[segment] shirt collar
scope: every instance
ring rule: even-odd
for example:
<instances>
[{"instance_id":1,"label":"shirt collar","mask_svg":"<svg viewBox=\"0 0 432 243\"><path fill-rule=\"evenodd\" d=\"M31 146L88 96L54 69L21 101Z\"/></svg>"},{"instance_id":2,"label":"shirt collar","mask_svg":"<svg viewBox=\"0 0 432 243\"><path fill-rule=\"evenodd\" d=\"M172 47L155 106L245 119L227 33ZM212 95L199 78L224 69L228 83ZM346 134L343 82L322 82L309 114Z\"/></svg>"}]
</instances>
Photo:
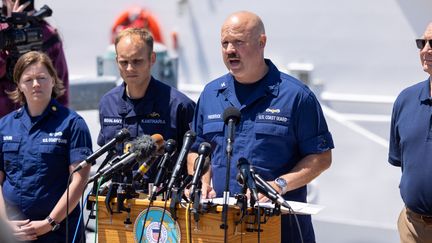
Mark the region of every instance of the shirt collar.
<instances>
[{"instance_id":1,"label":"shirt collar","mask_svg":"<svg viewBox=\"0 0 432 243\"><path fill-rule=\"evenodd\" d=\"M46 114L51 114L56 115L58 114L59 106L60 105L58 101L52 98L42 114L41 113L41 117L48 115ZM17 111L15 115L15 118L19 118L23 116L24 115L28 115L29 117L27 104L23 105L25 106L20 107Z\"/></svg>"},{"instance_id":2,"label":"shirt collar","mask_svg":"<svg viewBox=\"0 0 432 243\"><path fill-rule=\"evenodd\" d=\"M157 94L157 84L152 76L149 83L149 84L145 93L144 97L141 98L136 106L131 105L127 100L126 88L126 84L124 81L122 84L122 92L120 92L120 100L122 100L118 106L118 114L122 116L130 116L146 114L151 113L153 109Z\"/></svg>"},{"instance_id":3,"label":"shirt collar","mask_svg":"<svg viewBox=\"0 0 432 243\"><path fill-rule=\"evenodd\" d=\"M430 90L430 78L426 80L422 83L421 90L419 96L419 101L423 104L429 104L431 103Z\"/></svg>"},{"instance_id":4,"label":"shirt collar","mask_svg":"<svg viewBox=\"0 0 432 243\"><path fill-rule=\"evenodd\" d=\"M19 119L23 122L24 126L28 129L32 127L33 124L32 124L30 116L28 112L28 108L26 103L25 105L18 109L16 115L15 113L15 118ZM56 100L52 98L47 106L41 115L39 121L46 117L47 116L58 116L59 107L60 105L57 100Z\"/></svg>"},{"instance_id":5,"label":"shirt collar","mask_svg":"<svg viewBox=\"0 0 432 243\"><path fill-rule=\"evenodd\" d=\"M276 66L269 59L265 59L265 63L266 63L268 67L268 71L265 75L259 82L263 82L263 86L262 84L263 89L259 89L260 92L254 93L255 98L253 100L257 99L268 94L270 94L276 97L279 93L279 87L281 79L280 78L280 73ZM239 108L240 105L235 95L234 76L229 73L222 77L219 82L219 85L217 85L217 91L225 96L235 107Z\"/></svg>"},{"instance_id":6,"label":"shirt collar","mask_svg":"<svg viewBox=\"0 0 432 243\"><path fill-rule=\"evenodd\" d=\"M270 59L265 59L265 62L269 68L267 73L266 74L261 80L260 82L265 82L265 86L267 86L267 87L264 92L270 93L276 96L279 94L280 74L280 73L276 66L272 63ZM234 79L233 75L229 73L229 74L225 75L224 78L220 79L218 87L218 91L221 92L228 89L234 89Z\"/></svg>"}]
</instances>

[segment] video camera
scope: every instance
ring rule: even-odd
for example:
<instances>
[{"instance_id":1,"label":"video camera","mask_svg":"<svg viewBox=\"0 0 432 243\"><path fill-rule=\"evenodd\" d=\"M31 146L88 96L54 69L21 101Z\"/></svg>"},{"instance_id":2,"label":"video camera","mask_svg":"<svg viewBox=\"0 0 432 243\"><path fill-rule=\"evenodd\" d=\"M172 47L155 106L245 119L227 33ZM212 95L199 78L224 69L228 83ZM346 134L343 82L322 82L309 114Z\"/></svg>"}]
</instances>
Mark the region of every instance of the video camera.
<instances>
[{"instance_id":1,"label":"video camera","mask_svg":"<svg viewBox=\"0 0 432 243\"><path fill-rule=\"evenodd\" d=\"M48 17L52 15L52 10L45 4L40 10L36 12L32 15L27 15L27 12L17 13L19 12L14 12L11 17L0 16L0 23L7 23L9 26L5 29L0 31L0 49L4 50L8 50L12 55L17 55L19 56L25 53L33 50L38 51L42 49L43 40L43 36L42 29L40 26L40 22L43 18Z\"/></svg>"},{"instance_id":2,"label":"video camera","mask_svg":"<svg viewBox=\"0 0 432 243\"><path fill-rule=\"evenodd\" d=\"M52 10L46 5L45 5L32 15L28 15L28 12L13 12L11 16L12 17L0 16L0 23L7 23L8 25L7 29L0 30L0 50L7 51L6 69L7 68L6 74L8 79L12 80L13 69L18 58L22 55L30 51L43 51L43 31L41 25L42 18L48 17L52 15Z\"/></svg>"}]
</instances>

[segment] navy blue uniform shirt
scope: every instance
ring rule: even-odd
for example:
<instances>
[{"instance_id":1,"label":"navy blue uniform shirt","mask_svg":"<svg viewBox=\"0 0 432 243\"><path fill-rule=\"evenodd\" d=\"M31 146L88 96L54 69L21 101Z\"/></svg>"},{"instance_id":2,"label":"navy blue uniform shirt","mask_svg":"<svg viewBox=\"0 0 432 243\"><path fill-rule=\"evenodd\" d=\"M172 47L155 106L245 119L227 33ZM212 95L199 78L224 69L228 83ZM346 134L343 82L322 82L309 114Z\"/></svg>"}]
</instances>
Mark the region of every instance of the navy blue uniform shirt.
<instances>
[{"instance_id":1,"label":"navy blue uniform shirt","mask_svg":"<svg viewBox=\"0 0 432 243\"><path fill-rule=\"evenodd\" d=\"M402 91L394 103L391 125L390 138L389 161L392 165L401 167L402 173L400 184L400 192L403 200L408 208L420 214L432 215L432 186L431 182L432 168L432 102L430 96L430 83L429 79L412 86Z\"/></svg>"},{"instance_id":2,"label":"navy blue uniform shirt","mask_svg":"<svg viewBox=\"0 0 432 243\"><path fill-rule=\"evenodd\" d=\"M125 90L125 83L116 87L103 96L100 101L99 110L101 129L98 138L98 144L101 146L111 140L117 132L123 128L128 128L132 139L144 134L150 135L158 133L162 135L165 141L169 139L174 139L177 143L177 148L181 147L184 135L190 128L190 124L192 120L195 104L192 100L176 89L157 80L152 77L144 97L140 99L132 101L127 97ZM122 154L122 148L118 148L118 153ZM147 174L152 174L151 171Z\"/></svg>"},{"instance_id":3,"label":"navy blue uniform shirt","mask_svg":"<svg viewBox=\"0 0 432 243\"><path fill-rule=\"evenodd\" d=\"M0 155L0 168L6 175L3 185L3 195L10 219L21 219L42 220L48 216L62 195L66 191L70 165L82 161L92 153L92 144L90 134L86 123L77 113L62 106L56 100L52 100L43 114L35 120L30 117L25 106L7 115L0 120L0 134L1 138ZM39 242L62 242L65 238L65 221L59 231L50 232L39 238ZM69 217L69 232L74 233L79 215L79 205L71 213Z\"/></svg>"},{"instance_id":4,"label":"navy blue uniform shirt","mask_svg":"<svg viewBox=\"0 0 432 243\"><path fill-rule=\"evenodd\" d=\"M197 139L193 147L195 151L200 143L204 141L210 142L213 147L212 159L211 163L213 187L220 198L225 188L226 158L226 134L223 118L223 112L228 106L233 106L239 109L241 113L241 120L236 127L231 164L230 183L230 194L239 193L241 189L236 180L237 170L236 165L239 158L243 157L249 160L252 168L266 180L270 181L288 172L305 156L324 152L333 148L333 142L320 106L314 95L306 85L294 78L279 71L270 60L266 59L269 70L254 91L246 96L242 106L236 96L236 91L234 87L234 79L231 74L227 74L211 82L206 86L199 99L193 122L193 128L197 135ZM300 218L305 242L314 242L314 236L310 217ZM284 197L289 200L306 202L306 186L286 193ZM288 221L283 219L283 231L287 232ZM283 242L288 242L286 236L282 234Z\"/></svg>"}]
</instances>

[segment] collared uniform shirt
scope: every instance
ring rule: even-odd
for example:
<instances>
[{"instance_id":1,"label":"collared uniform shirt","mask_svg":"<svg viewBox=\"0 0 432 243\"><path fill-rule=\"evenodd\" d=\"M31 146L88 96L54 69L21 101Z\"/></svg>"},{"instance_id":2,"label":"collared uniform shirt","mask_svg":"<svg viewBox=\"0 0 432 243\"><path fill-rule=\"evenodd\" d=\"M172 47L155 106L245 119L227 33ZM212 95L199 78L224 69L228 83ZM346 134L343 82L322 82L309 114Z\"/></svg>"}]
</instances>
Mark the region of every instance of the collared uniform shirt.
<instances>
[{"instance_id":1,"label":"collared uniform shirt","mask_svg":"<svg viewBox=\"0 0 432 243\"><path fill-rule=\"evenodd\" d=\"M113 138L117 132L123 128L127 128L131 135L131 140L144 134L151 135L158 133L162 135L165 141L169 139L174 139L177 143L177 148L181 148L184 134L189 130L193 115L195 103L185 95L176 89L165 84L157 80L152 77L144 97L138 100L133 103L127 98L125 90L126 87L124 83L116 87L103 96L100 101L99 110L101 129L98 138L98 144L102 146ZM117 148L118 155L124 151L121 146ZM152 174L151 171L156 167L154 166L148 174Z\"/></svg>"},{"instance_id":2,"label":"collared uniform shirt","mask_svg":"<svg viewBox=\"0 0 432 243\"><path fill-rule=\"evenodd\" d=\"M399 187L402 198L408 208L417 213L427 215L432 215L432 187L430 182L432 173L432 101L430 95L430 80L428 79L405 89L400 93L394 104L391 122L390 139L389 156L388 160L392 165L401 167L402 173Z\"/></svg>"},{"instance_id":3,"label":"collared uniform shirt","mask_svg":"<svg viewBox=\"0 0 432 243\"><path fill-rule=\"evenodd\" d=\"M333 148L333 141L320 106L313 93L304 84L292 77L279 71L270 60L266 59L269 70L258 86L241 105L237 99L234 87L234 80L232 74L227 74L211 82L206 86L199 99L193 121L193 129L197 134L197 139L193 147L195 152L202 141L211 142L213 150L211 162L213 187L220 198L225 188L225 180L227 160L226 151L226 127L223 120L223 112L228 107L233 106L241 111L241 119L235 130L235 137L233 145L233 155L231 160L230 179L230 196L240 192L241 188L236 180L238 171L236 166L239 158L243 157L247 159L256 172L266 180L270 181L288 172L305 156L324 152ZM285 194L285 199L305 202L307 192L305 186Z\"/></svg>"},{"instance_id":4,"label":"collared uniform shirt","mask_svg":"<svg viewBox=\"0 0 432 243\"><path fill-rule=\"evenodd\" d=\"M67 183L69 175L69 165L82 161L92 153L92 143L88 128L84 120L75 112L64 107L53 99L38 120L32 121L25 106L0 119L0 134L1 138L0 155L0 168L6 175L3 185L3 194L8 210L9 217L13 219L20 219L43 220L49 215L56 204L67 188ZM74 210L70 209L69 222L71 236L75 230L80 210L78 205ZM60 230L45 235L46 239L64 239L65 226L63 221ZM59 238L49 238L55 235Z\"/></svg>"}]
</instances>

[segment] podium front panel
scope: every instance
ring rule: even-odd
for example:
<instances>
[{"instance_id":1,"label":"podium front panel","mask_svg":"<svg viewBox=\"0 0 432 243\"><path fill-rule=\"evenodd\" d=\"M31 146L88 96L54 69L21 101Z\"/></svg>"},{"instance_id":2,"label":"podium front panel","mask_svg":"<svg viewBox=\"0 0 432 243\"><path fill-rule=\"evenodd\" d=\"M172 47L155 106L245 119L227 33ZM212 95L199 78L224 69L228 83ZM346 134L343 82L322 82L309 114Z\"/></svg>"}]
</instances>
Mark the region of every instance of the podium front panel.
<instances>
[{"instance_id":1,"label":"podium front panel","mask_svg":"<svg viewBox=\"0 0 432 243\"><path fill-rule=\"evenodd\" d=\"M137 199L125 200L124 206L131 208L130 217L130 222L125 223L128 213L124 212L120 213L109 214L104 203L105 197L98 197L98 242L121 243L135 243L134 225L137 218L142 212L148 208L149 201L146 199ZM221 206L218 206L214 212L200 214L200 219L197 225L195 222L193 213L190 214L190 230L193 242L201 243L202 242L224 242L224 230L220 228L221 223ZM243 223L235 226L235 222L240 219L240 210L235 207L230 207L228 211L227 223L228 225L227 234L228 242L249 242L254 243L258 242L258 238L257 225ZM272 216L267 218L267 222L261 224L261 233L260 237L262 242L280 242L280 216ZM178 218L177 222L179 226L181 242L187 243L186 226L186 216L187 208L178 206L176 212ZM154 201L152 208L154 207L163 209L165 202L161 201ZM111 204L111 208L116 209L116 198ZM168 237L162 238L160 242L163 243L162 239L168 239L167 242L171 242L172 238ZM255 232L249 232L247 228L255 228ZM147 219L146 226L150 223ZM166 213L170 212L168 207ZM169 207L169 200L167 204Z\"/></svg>"}]
</instances>

